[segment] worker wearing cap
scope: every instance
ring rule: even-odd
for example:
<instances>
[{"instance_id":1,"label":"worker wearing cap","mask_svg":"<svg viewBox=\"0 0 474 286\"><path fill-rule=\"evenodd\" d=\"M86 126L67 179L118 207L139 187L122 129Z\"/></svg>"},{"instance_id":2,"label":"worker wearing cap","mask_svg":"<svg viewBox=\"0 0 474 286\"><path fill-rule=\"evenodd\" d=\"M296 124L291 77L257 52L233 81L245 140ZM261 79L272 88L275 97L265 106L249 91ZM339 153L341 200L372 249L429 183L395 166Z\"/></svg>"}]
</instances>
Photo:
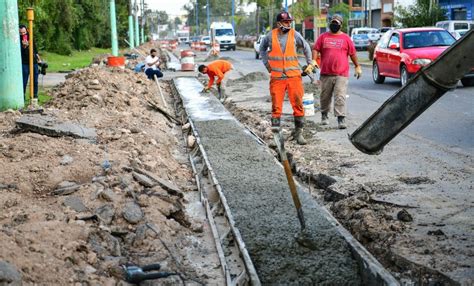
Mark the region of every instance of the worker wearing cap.
<instances>
[{"instance_id":1,"label":"worker wearing cap","mask_svg":"<svg viewBox=\"0 0 474 286\"><path fill-rule=\"evenodd\" d=\"M321 83L320 106L322 114L321 125L328 125L328 113L330 109L332 98L334 95L334 113L338 120L338 129L346 129L345 115L346 117L346 99L349 71L348 55L350 57L355 67L355 75L358 79L362 76L362 71L357 59L356 50L352 41L349 36L341 31L343 20L341 16L336 14L331 19L329 27L330 31L326 32L319 36L313 48L313 59L321 58L321 64L320 77Z\"/></svg>"},{"instance_id":2,"label":"worker wearing cap","mask_svg":"<svg viewBox=\"0 0 474 286\"><path fill-rule=\"evenodd\" d=\"M225 92L223 87L225 86L225 82L224 78L226 73L233 69L233 67L231 63L227 61L223 60L217 60L212 62L208 65L199 65L198 69L200 73L208 75L209 79L208 85L203 89L203 92L208 92L211 88L215 80L215 76L217 79L216 84L218 88L223 94L221 99L225 99ZM221 85L223 86L221 90Z\"/></svg>"},{"instance_id":3,"label":"worker wearing cap","mask_svg":"<svg viewBox=\"0 0 474 286\"><path fill-rule=\"evenodd\" d=\"M299 145L303 145L307 143L302 135L304 124L304 112L302 99L304 92L301 74L302 72L299 66L297 51L298 47L303 48L307 64L305 71L310 74L317 65L311 58L311 48L302 36L290 26L293 19L289 13L285 11L281 11L276 17L277 27L267 34L262 40L259 53L265 66L271 75L270 84L270 92L272 100L272 115L271 122L273 131L277 132L280 128L282 109L285 93L288 92L289 100L292 106L295 126L294 137Z\"/></svg>"}]
</instances>

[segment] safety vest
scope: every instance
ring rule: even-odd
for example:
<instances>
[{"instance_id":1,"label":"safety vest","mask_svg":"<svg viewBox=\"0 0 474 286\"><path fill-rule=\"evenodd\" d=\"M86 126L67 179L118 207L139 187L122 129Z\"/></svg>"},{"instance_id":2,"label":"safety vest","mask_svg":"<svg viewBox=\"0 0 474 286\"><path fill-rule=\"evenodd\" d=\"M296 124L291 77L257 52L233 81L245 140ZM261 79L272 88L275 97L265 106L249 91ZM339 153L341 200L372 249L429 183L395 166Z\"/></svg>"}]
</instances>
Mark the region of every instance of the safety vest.
<instances>
[{"instance_id":1,"label":"safety vest","mask_svg":"<svg viewBox=\"0 0 474 286\"><path fill-rule=\"evenodd\" d=\"M268 55L268 62L271 68L271 78L280 78L284 76L284 74L288 77L292 77L301 76L301 71L299 65L295 44L295 37L294 39L295 30L291 29L288 33L286 46L285 53L282 52L279 40L278 39L278 28L272 30L272 46L271 50Z\"/></svg>"}]
</instances>

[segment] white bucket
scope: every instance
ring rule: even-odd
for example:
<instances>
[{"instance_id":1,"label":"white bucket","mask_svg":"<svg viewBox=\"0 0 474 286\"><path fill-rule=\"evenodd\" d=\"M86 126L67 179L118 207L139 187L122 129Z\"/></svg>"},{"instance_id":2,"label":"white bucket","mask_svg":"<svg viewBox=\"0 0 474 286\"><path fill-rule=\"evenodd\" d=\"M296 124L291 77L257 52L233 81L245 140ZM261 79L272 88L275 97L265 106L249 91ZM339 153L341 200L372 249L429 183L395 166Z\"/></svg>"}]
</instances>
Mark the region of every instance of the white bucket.
<instances>
[{"instance_id":1,"label":"white bucket","mask_svg":"<svg viewBox=\"0 0 474 286\"><path fill-rule=\"evenodd\" d=\"M304 93L303 100L303 105L305 116L311 116L315 115L314 104L314 94L312 93Z\"/></svg>"}]
</instances>

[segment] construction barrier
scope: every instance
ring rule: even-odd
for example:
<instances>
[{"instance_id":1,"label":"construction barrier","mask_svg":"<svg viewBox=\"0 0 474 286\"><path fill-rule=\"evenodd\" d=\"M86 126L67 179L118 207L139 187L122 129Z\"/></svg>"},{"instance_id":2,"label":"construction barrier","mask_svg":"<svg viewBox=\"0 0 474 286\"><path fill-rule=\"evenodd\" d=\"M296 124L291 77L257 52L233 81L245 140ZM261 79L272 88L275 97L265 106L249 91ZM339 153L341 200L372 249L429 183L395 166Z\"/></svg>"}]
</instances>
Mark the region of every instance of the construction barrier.
<instances>
[{"instance_id":1,"label":"construction barrier","mask_svg":"<svg viewBox=\"0 0 474 286\"><path fill-rule=\"evenodd\" d=\"M169 41L162 41L160 44L160 45L162 49L168 49L169 45Z\"/></svg>"},{"instance_id":2,"label":"construction barrier","mask_svg":"<svg viewBox=\"0 0 474 286\"><path fill-rule=\"evenodd\" d=\"M107 65L113 67L124 67L125 65L125 57L119 57L111 56L107 58Z\"/></svg>"},{"instance_id":3,"label":"construction barrier","mask_svg":"<svg viewBox=\"0 0 474 286\"><path fill-rule=\"evenodd\" d=\"M176 41L172 42L170 45L170 49L172 50L176 50L178 46L178 42Z\"/></svg>"},{"instance_id":4,"label":"construction barrier","mask_svg":"<svg viewBox=\"0 0 474 286\"><path fill-rule=\"evenodd\" d=\"M194 57L195 55L193 51L189 50L185 50L181 51L181 70L184 71L194 71L194 66L195 68L194 61Z\"/></svg>"},{"instance_id":5,"label":"construction barrier","mask_svg":"<svg viewBox=\"0 0 474 286\"><path fill-rule=\"evenodd\" d=\"M196 42L192 42L191 45L191 49L194 50L196 49Z\"/></svg>"},{"instance_id":6,"label":"construction barrier","mask_svg":"<svg viewBox=\"0 0 474 286\"><path fill-rule=\"evenodd\" d=\"M207 49L206 44L204 42L200 42L200 49L198 50L202 51L206 51Z\"/></svg>"}]
</instances>

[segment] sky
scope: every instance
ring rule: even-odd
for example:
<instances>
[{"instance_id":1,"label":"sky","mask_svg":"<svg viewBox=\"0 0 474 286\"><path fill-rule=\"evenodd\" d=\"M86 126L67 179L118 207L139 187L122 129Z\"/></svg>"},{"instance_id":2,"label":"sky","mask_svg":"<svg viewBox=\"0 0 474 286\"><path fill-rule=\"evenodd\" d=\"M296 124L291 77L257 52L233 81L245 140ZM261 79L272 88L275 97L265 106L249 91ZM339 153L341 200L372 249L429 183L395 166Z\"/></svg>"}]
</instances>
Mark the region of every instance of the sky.
<instances>
[{"instance_id":1,"label":"sky","mask_svg":"<svg viewBox=\"0 0 474 286\"><path fill-rule=\"evenodd\" d=\"M193 2L190 0L145 0L145 1L148 5L149 8L153 10L158 10L165 11L171 16L179 16L185 14L185 12L182 8L185 4ZM255 10L255 9L254 5L251 5L245 9L246 11Z\"/></svg>"},{"instance_id":2,"label":"sky","mask_svg":"<svg viewBox=\"0 0 474 286\"><path fill-rule=\"evenodd\" d=\"M177 16L185 14L185 11L181 9L184 5L191 2L190 0L145 0L145 1L148 5L149 8L153 10L163 10L167 12L167 14L174 16Z\"/></svg>"}]
</instances>

